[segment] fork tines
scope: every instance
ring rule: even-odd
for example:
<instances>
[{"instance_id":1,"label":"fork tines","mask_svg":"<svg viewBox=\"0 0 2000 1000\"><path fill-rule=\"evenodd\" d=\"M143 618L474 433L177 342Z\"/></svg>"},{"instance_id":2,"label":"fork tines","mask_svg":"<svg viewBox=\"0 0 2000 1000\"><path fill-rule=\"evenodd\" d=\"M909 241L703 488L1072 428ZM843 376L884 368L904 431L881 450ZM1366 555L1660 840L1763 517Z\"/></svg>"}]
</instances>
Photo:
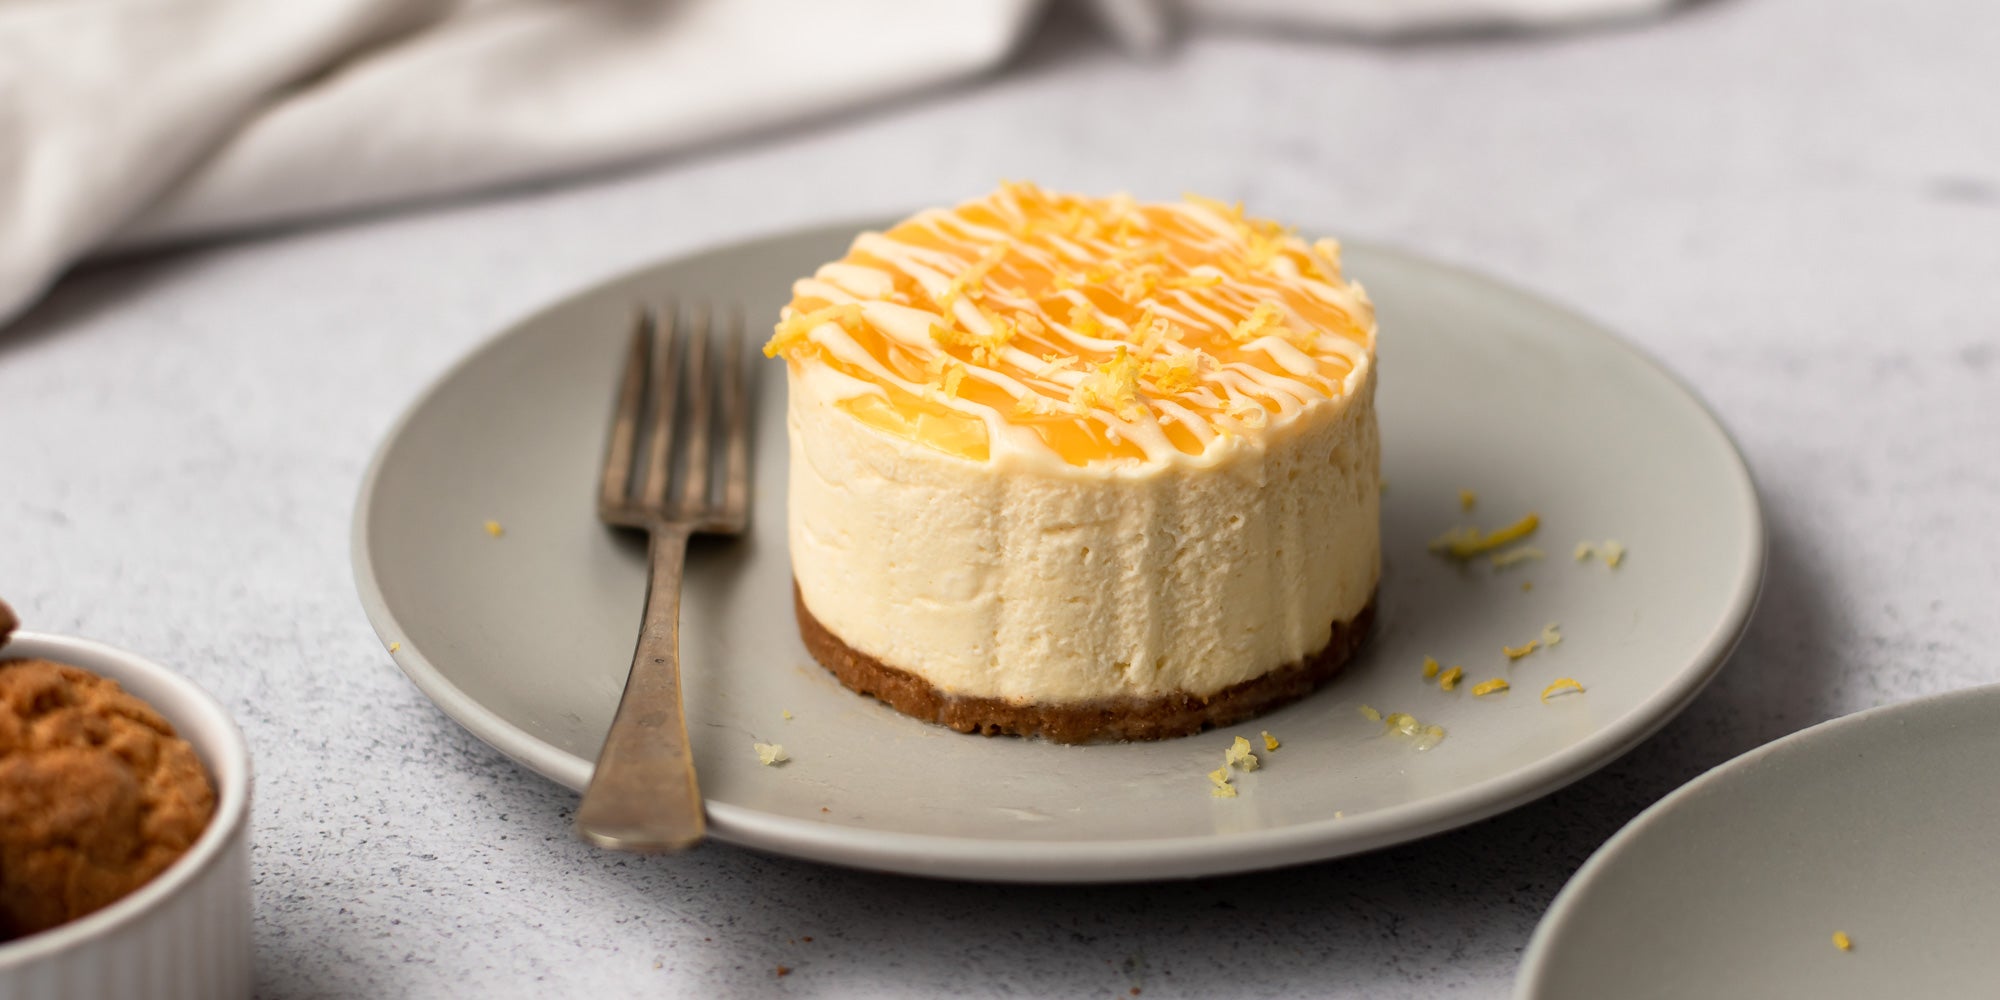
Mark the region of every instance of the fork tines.
<instances>
[{"instance_id":1,"label":"fork tines","mask_svg":"<svg viewBox=\"0 0 2000 1000\"><path fill-rule=\"evenodd\" d=\"M713 344L711 310L699 304L683 316L673 303L637 313L608 442L599 499L600 518L610 523L633 527L681 526L696 533L738 533L748 524L750 367L745 361L743 321L740 309L729 309L725 333Z\"/></svg>"}]
</instances>

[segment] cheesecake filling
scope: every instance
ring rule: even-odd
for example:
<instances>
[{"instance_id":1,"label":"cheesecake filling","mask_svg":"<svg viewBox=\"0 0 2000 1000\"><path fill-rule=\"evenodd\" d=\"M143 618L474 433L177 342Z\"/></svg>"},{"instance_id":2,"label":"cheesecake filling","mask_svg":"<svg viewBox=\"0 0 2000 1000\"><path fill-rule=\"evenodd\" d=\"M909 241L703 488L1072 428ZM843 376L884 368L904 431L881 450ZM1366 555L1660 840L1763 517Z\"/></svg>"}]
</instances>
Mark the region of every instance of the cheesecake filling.
<instances>
[{"instance_id":1,"label":"cheesecake filling","mask_svg":"<svg viewBox=\"0 0 2000 1000\"><path fill-rule=\"evenodd\" d=\"M1343 400L1328 401L1205 469L1167 467L1142 476L1092 478L1011 474L892 436L849 418L813 379L794 379L790 401L790 549L799 595L814 616L854 649L927 680L945 693L1022 702L1069 703L1209 694L1306 658L1326 646L1335 624L1353 620L1371 600L1379 577L1379 458L1371 376Z\"/></svg>"}]
</instances>

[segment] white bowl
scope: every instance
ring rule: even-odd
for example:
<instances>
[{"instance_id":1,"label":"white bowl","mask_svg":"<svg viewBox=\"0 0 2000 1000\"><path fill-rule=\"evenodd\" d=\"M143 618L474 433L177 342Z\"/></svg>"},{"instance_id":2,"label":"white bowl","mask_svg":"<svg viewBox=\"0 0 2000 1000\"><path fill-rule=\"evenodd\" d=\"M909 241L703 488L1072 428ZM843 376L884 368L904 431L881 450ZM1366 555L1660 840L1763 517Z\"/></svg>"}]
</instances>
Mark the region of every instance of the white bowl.
<instances>
[{"instance_id":1,"label":"white bowl","mask_svg":"<svg viewBox=\"0 0 2000 1000\"><path fill-rule=\"evenodd\" d=\"M13 1000L86 1000L139 997L163 1000L249 997L252 982L250 870L248 809L251 781L249 756L241 733L222 706L192 682L133 654L86 640L24 632L0 649L0 659L39 658L73 665L111 679L152 706L191 744L217 788L217 808L206 829L183 856L137 891L86 917L0 945L0 996Z\"/></svg>"}]
</instances>

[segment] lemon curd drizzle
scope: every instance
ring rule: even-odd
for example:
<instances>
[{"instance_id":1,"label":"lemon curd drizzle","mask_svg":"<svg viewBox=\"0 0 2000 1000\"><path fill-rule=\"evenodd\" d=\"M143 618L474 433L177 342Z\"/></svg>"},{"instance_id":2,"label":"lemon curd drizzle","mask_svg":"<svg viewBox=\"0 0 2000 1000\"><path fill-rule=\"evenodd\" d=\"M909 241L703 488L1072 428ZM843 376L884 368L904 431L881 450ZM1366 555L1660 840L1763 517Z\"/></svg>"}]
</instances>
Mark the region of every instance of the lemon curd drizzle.
<instances>
[{"instance_id":1,"label":"lemon curd drizzle","mask_svg":"<svg viewBox=\"0 0 2000 1000\"><path fill-rule=\"evenodd\" d=\"M1141 204L1124 195L1096 198L1047 192L1029 184L1007 184L987 197L918 214L882 233L862 233L844 258L799 281L765 352L826 381L842 409L871 426L961 458L984 462L1006 448L1047 453L1074 467L1107 462L1163 463L1213 452L1221 442L1282 425L1309 407L1351 395L1371 364L1375 332L1372 307L1360 285L1343 280L1335 242L1308 243L1273 222L1244 217L1241 208L1193 196L1182 202Z\"/></svg>"}]
</instances>

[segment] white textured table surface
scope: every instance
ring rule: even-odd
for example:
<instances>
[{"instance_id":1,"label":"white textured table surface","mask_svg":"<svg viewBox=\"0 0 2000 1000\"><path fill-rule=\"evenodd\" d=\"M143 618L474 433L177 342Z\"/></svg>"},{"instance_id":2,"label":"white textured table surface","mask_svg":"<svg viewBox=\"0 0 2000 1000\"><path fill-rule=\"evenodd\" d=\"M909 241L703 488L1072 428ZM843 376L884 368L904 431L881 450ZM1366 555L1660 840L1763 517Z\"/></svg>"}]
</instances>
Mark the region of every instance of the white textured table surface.
<instances>
[{"instance_id":1,"label":"white textured table surface","mask_svg":"<svg viewBox=\"0 0 2000 1000\"><path fill-rule=\"evenodd\" d=\"M181 669L221 697L245 725L255 756L259 992L273 996L883 995L1408 996L1502 996L1535 920L1577 864L1634 813L1695 774L1763 742L1835 715L2000 678L2000 129L1994 129L2000 8L1990 4L1719 0L1645 27L1563 37L1378 48L1246 38L1203 38L1159 66L1127 63L1067 19L1042 32L1006 75L800 133L773 136L585 184L91 268L0 337L0 589L35 627L123 644ZM396 671L360 614L348 568L348 520L363 465L393 418L444 367L510 319L599 277L714 240L980 193L1001 176L1159 197L1197 189L1312 228L1392 242L1498 274L1605 320L1694 382L1738 436L1760 481L1772 534L1767 594L1745 644L1715 685L1661 735L1570 790L1473 828L1371 856L1269 874L1179 884L1073 889L945 884L832 869L712 846L685 858L625 860L584 849L567 829L574 797L510 763L447 720Z\"/></svg>"}]
</instances>

